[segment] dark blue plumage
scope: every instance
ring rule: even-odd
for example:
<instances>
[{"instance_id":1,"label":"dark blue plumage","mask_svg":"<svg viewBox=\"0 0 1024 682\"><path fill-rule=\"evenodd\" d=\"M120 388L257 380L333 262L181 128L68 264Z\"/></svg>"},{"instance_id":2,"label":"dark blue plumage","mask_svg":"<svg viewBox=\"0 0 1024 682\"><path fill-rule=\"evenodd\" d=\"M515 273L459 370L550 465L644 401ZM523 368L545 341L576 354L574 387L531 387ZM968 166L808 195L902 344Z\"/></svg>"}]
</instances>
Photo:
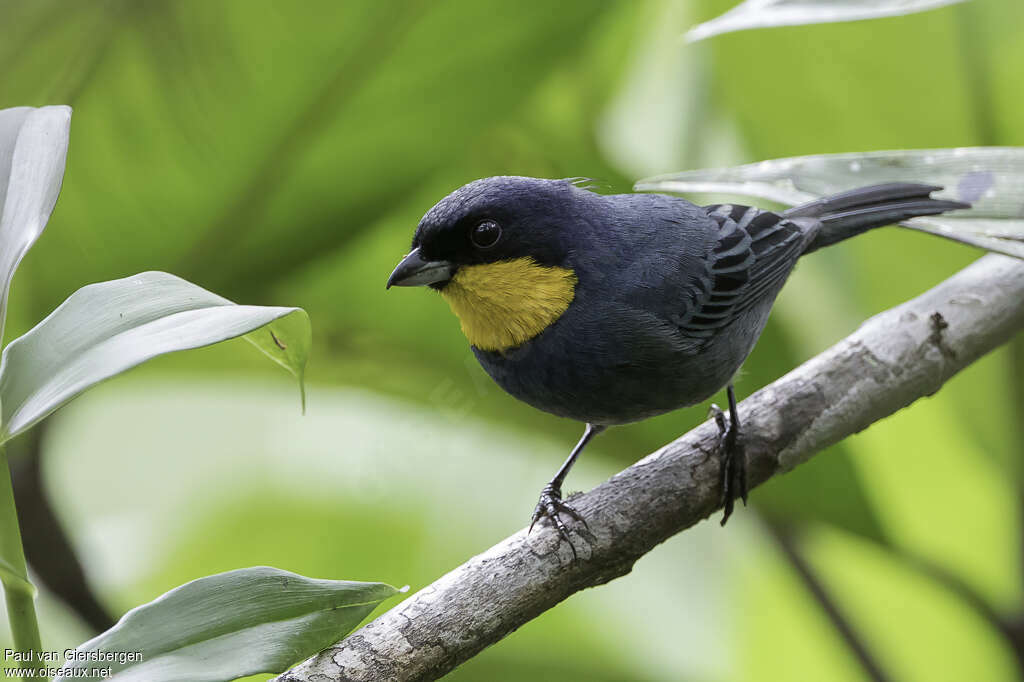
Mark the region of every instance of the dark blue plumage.
<instances>
[{"instance_id":1,"label":"dark blue plumage","mask_svg":"<svg viewBox=\"0 0 1024 682\"><path fill-rule=\"evenodd\" d=\"M546 515L568 537L558 511L574 512L560 500L562 481L582 447L605 426L630 422L701 402L728 385L731 411L725 449L723 495L728 517L734 489L746 496L741 456L735 455L739 421L730 382L763 330L776 297L801 255L879 226L918 216L968 207L963 203L931 199L938 187L909 184L878 185L828 197L779 213L734 205L699 206L678 197L656 194L599 195L566 181L515 177L497 177L474 181L444 198L423 217L413 239L412 251L393 273L388 284L427 284L446 293L464 270L525 260L576 275L570 303L540 331L519 344L472 350L485 370L507 392L541 410L588 423L584 437L542 494L533 520ZM518 301L503 289L501 304L480 298L489 311L514 311ZM518 295L527 302L533 293L526 286Z\"/></svg>"},{"instance_id":2,"label":"dark blue plumage","mask_svg":"<svg viewBox=\"0 0 1024 682\"><path fill-rule=\"evenodd\" d=\"M813 221L803 228L772 213L724 207L710 211L680 198L655 194L598 195L565 181L500 177L473 182L449 196L426 214L412 243L428 257L469 263L529 256L541 263L570 268L578 277L575 298L567 311L540 335L518 347L503 351L473 350L487 373L510 394L544 411L590 423L609 425L630 422L703 401L726 385L752 347L764 325L771 304L805 244L813 235ZM482 253L467 245L462 228L485 216L498 220L505 228L502 250ZM760 230L757 242L745 231L753 221ZM707 343L712 336L722 343Z\"/></svg>"}]
</instances>

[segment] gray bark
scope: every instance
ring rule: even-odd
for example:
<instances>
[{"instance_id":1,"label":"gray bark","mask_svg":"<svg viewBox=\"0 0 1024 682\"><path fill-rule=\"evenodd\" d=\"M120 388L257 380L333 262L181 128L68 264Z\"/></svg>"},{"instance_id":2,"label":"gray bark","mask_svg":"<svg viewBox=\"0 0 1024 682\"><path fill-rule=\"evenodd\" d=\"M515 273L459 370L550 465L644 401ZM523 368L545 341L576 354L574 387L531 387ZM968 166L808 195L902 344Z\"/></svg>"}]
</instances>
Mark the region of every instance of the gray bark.
<instances>
[{"instance_id":1,"label":"gray bark","mask_svg":"<svg viewBox=\"0 0 1024 682\"><path fill-rule=\"evenodd\" d=\"M635 561L662 541L710 516L719 506L719 460L716 454L717 428L708 421L585 494L571 500L588 522L590 529L571 523L579 561L574 563L572 551L549 526L520 531L438 579L331 648L276 678L277 682L326 682L336 680L434 680L579 590L605 583L629 572ZM935 393L952 375L1008 340L1024 326L1024 262L990 254L919 297L870 319L855 333L742 402L740 409L751 487L808 460L812 455L923 397Z\"/></svg>"}]
</instances>

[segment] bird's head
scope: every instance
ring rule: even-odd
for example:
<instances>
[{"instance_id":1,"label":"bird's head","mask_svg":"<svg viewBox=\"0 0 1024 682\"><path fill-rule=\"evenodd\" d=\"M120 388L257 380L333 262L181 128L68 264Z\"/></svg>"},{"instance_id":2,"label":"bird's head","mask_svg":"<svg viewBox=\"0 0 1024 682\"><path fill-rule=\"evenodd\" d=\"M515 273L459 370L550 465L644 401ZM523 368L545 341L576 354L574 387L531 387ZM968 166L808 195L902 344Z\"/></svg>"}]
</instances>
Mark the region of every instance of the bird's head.
<instances>
[{"instance_id":1,"label":"bird's head","mask_svg":"<svg viewBox=\"0 0 1024 682\"><path fill-rule=\"evenodd\" d=\"M493 177L471 182L445 197L423 216L415 233L411 250L393 271L386 286L428 286L441 292L461 321L462 328L471 344L484 351L504 351L520 345L536 336L562 316L574 299L577 277L569 263L576 236L578 202L586 195L597 197L564 180L548 180L520 177Z\"/></svg>"}]
</instances>

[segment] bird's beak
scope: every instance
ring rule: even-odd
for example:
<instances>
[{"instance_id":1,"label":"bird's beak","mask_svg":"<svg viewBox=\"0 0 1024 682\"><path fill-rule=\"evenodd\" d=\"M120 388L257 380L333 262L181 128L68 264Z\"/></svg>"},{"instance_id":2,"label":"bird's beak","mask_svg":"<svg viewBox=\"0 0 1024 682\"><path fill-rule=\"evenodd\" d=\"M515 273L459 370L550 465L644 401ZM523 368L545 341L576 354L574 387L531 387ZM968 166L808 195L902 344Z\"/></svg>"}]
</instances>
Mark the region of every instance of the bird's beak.
<instances>
[{"instance_id":1,"label":"bird's beak","mask_svg":"<svg viewBox=\"0 0 1024 682\"><path fill-rule=\"evenodd\" d=\"M454 273L456 266L448 261L431 261L423 259L417 247L407 254L393 271L387 282L386 288L393 286L416 286L433 284L449 280Z\"/></svg>"}]
</instances>

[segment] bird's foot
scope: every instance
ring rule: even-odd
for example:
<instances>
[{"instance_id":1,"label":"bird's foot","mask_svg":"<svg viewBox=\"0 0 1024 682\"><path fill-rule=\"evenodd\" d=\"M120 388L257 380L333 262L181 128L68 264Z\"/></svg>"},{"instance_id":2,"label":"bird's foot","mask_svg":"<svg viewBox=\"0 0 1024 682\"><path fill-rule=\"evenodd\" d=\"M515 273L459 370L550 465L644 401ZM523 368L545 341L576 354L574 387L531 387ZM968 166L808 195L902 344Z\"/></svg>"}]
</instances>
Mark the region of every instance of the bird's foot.
<instances>
[{"instance_id":1,"label":"bird's foot","mask_svg":"<svg viewBox=\"0 0 1024 682\"><path fill-rule=\"evenodd\" d=\"M559 515L563 512L582 524L585 528L589 528L584 518L570 505L563 500L560 487L550 483L542 489L533 514L529 532L540 519L545 518L549 519L555 527L561 537L568 543L573 554L574 562L577 558L577 554L568 529Z\"/></svg>"},{"instance_id":2,"label":"bird's foot","mask_svg":"<svg viewBox=\"0 0 1024 682\"><path fill-rule=\"evenodd\" d=\"M748 495L746 455L741 436L738 420L730 419L717 405L712 404L709 411L719 428L719 438L717 449L721 464L720 469L720 502L723 506L723 514L721 525L725 525L733 511L736 497L740 497L746 507Z\"/></svg>"}]
</instances>

